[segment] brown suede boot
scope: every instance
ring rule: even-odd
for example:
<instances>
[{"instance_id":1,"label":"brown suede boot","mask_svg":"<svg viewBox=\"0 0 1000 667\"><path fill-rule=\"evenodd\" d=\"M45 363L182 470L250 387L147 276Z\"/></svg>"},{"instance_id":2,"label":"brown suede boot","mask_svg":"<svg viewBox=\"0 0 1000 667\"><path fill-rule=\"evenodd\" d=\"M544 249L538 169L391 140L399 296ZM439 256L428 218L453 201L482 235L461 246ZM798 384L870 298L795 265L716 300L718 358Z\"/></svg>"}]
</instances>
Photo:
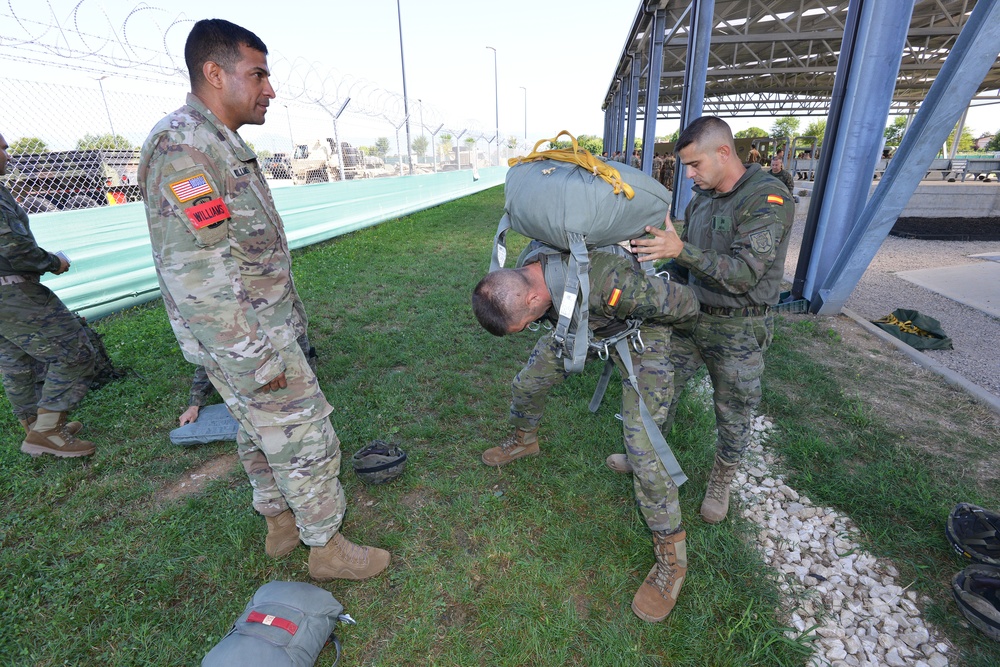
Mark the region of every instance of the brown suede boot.
<instances>
[{"instance_id":1,"label":"brown suede boot","mask_svg":"<svg viewBox=\"0 0 1000 667\"><path fill-rule=\"evenodd\" d=\"M686 533L682 530L669 535L664 531L653 531L654 554L657 561L636 593L631 606L634 613L643 620L650 622L659 622L666 618L675 606L687 569L686 546Z\"/></svg>"},{"instance_id":2,"label":"brown suede boot","mask_svg":"<svg viewBox=\"0 0 1000 667\"><path fill-rule=\"evenodd\" d=\"M44 454L49 454L59 457L78 457L91 455L96 451L92 442L80 439L73 434L69 432L64 412L57 412L39 408L38 415L21 446L21 451L34 457Z\"/></svg>"},{"instance_id":3,"label":"brown suede boot","mask_svg":"<svg viewBox=\"0 0 1000 667\"><path fill-rule=\"evenodd\" d=\"M268 530L265 542L265 553L272 558L281 558L293 551L300 543L299 533L293 512L289 509L276 516L265 516Z\"/></svg>"},{"instance_id":4,"label":"brown suede boot","mask_svg":"<svg viewBox=\"0 0 1000 667\"><path fill-rule=\"evenodd\" d=\"M336 579L362 580L376 575L385 570L390 561L390 552L373 547L356 545L345 538L338 532L324 547L311 547L309 562L309 573L311 578L321 582Z\"/></svg>"},{"instance_id":5,"label":"brown suede boot","mask_svg":"<svg viewBox=\"0 0 1000 667\"><path fill-rule=\"evenodd\" d=\"M482 455L482 462L488 466L497 467L502 466L514 460L529 456L534 456L540 453L537 436L537 428L530 430L516 428L513 434L496 447L485 450Z\"/></svg>"},{"instance_id":6,"label":"brown suede boot","mask_svg":"<svg viewBox=\"0 0 1000 667\"><path fill-rule=\"evenodd\" d=\"M606 459L606 466L613 471L619 473L633 473L633 468L630 462L629 462L626 454L611 454Z\"/></svg>"},{"instance_id":7,"label":"brown suede boot","mask_svg":"<svg viewBox=\"0 0 1000 667\"><path fill-rule=\"evenodd\" d=\"M729 463L724 461L716 454L707 489L700 511L703 520L709 523L719 523L727 516L730 496L730 485L735 475L739 462Z\"/></svg>"},{"instance_id":8,"label":"brown suede boot","mask_svg":"<svg viewBox=\"0 0 1000 667\"><path fill-rule=\"evenodd\" d=\"M75 435L84 429L84 425L80 422L76 421L66 422L66 429L70 434ZM19 420L20 424L24 427L26 436L29 433L37 418L37 415L33 415L26 420Z\"/></svg>"}]
</instances>

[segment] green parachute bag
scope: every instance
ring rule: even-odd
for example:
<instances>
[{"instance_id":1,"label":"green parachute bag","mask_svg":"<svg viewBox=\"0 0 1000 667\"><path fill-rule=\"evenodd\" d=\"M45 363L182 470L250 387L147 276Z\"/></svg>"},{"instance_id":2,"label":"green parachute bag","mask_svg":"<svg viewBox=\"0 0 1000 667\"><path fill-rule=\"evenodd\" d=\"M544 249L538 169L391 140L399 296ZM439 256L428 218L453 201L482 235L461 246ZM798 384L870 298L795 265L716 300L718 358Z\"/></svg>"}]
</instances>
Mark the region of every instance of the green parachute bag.
<instances>
[{"instance_id":1,"label":"green parachute bag","mask_svg":"<svg viewBox=\"0 0 1000 667\"><path fill-rule=\"evenodd\" d=\"M896 309L891 314L872 322L877 327L906 343L915 349L922 350L938 350L953 349L953 342L944 332L938 320L911 309Z\"/></svg>"}]
</instances>

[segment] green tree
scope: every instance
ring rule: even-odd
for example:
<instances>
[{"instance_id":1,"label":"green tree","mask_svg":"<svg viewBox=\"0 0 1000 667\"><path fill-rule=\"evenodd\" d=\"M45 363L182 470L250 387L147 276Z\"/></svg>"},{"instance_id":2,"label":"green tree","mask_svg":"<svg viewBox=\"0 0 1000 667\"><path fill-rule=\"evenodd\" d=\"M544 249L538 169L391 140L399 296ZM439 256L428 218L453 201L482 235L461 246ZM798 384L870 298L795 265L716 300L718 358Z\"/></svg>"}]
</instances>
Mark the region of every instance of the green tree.
<instances>
[{"instance_id":1,"label":"green tree","mask_svg":"<svg viewBox=\"0 0 1000 667\"><path fill-rule=\"evenodd\" d=\"M884 129L884 136L886 140L886 146L898 146L902 138L906 126L907 120L905 116L898 116Z\"/></svg>"},{"instance_id":2,"label":"green tree","mask_svg":"<svg viewBox=\"0 0 1000 667\"><path fill-rule=\"evenodd\" d=\"M8 151L11 155L24 154L36 154L48 152L48 148L44 141L37 137L24 137L14 140L10 145Z\"/></svg>"},{"instance_id":3,"label":"green tree","mask_svg":"<svg viewBox=\"0 0 1000 667\"><path fill-rule=\"evenodd\" d=\"M76 149L81 150L101 149L108 150L133 150L138 148L124 137L117 134L113 135L109 133L98 135L93 135L88 133L77 142Z\"/></svg>"},{"instance_id":4,"label":"green tree","mask_svg":"<svg viewBox=\"0 0 1000 667\"><path fill-rule=\"evenodd\" d=\"M411 143L412 150L417 153L418 157L422 159L426 153L429 146L429 141L426 136L420 135L414 139Z\"/></svg>"},{"instance_id":5,"label":"green tree","mask_svg":"<svg viewBox=\"0 0 1000 667\"><path fill-rule=\"evenodd\" d=\"M963 127L959 139L958 152L972 152L975 140L975 139L969 127ZM955 135L956 128L950 133L946 144L949 151L950 151Z\"/></svg>"},{"instance_id":6,"label":"green tree","mask_svg":"<svg viewBox=\"0 0 1000 667\"><path fill-rule=\"evenodd\" d=\"M273 157L273 152L267 149L262 149L259 151L255 151L257 157L262 159L264 158Z\"/></svg>"},{"instance_id":7,"label":"green tree","mask_svg":"<svg viewBox=\"0 0 1000 667\"><path fill-rule=\"evenodd\" d=\"M389 139L386 137L379 137L376 141L374 148L376 153L379 157L384 159L388 153L390 148Z\"/></svg>"},{"instance_id":8,"label":"green tree","mask_svg":"<svg viewBox=\"0 0 1000 667\"><path fill-rule=\"evenodd\" d=\"M587 150L594 155L600 156L603 151L603 139L594 135L589 135L583 134L578 137L578 146Z\"/></svg>"},{"instance_id":9,"label":"green tree","mask_svg":"<svg viewBox=\"0 0 1000 667\"><path fill-rule=\"evenodd\" d=\"M986 145L985 150L990 151L1000 151L1000 129L994 135L991 141Z\"/></svg>"},{"instance_id":10,"label":"green tree","mask_svg":"<svg viewBox=\"0 0 1000 667\"><path fill-rule=\"evenodd\" d=\"M440 135L440 143L441 151L443 155L450 155L452 148L452 142L453 136L450 134L445 133L445 134Z\"/></svg>"},{"instance_id":11,"label":"green tree","mask_svg":"<svg viewBox=\"0 0 1000 667\"><path fill-rule=\"evenodd\" d=\"M505 144L506 148L511 149L516 149L518 145L518 137L514 135L511 135L507 137Z\"/></svg>"},{"instance_id":12,"label":"green tree","mask_svg":"<svg viewBox=\"0 0 1000 667\"><path fill-rule=\"evenodd\" d=\"M800 119L792 117L786 117L776 120L772 125L769 136L774 137L787 137L791 138L797 136L798 131L800 124Z\"/></svg>"},{"instance_id":13,"label":"green tree","mask_svg":"<svg viewBox=\"0 0 1000 667\"><path fill-rule=\"evenodd\" d=\"M767 131L759 127L753 126L746 129L738 131L734 135L735 138L746 138L767 137L768 135Z\"/></svg>"},{"instance_id":14,"label":"green tree","mask_svg":"<svg viewBox=\"0 0 1000 667\"><path fill-rule=\"evenodd\" d=\"M821 147L822 145L826 127L826 119L811 122L807 125L803 133L803 136L812 137L816 137L817 141L817 147Z\"/></svg>"}]
</instances>

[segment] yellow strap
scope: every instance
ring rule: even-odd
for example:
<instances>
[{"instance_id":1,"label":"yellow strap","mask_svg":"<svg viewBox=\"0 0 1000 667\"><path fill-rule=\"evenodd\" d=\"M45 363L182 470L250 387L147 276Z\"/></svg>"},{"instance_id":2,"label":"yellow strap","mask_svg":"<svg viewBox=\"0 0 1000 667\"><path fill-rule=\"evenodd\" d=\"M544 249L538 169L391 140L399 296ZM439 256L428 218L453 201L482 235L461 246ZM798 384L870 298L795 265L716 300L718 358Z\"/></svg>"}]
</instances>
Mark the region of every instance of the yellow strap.
<instances>
[{"instance_id":1,"label":"yellow strap","mask_svg":"<svg viewBox=\"0 0 1000 667\"><path fill-rule=\"evenodd\" d=\"M632 199L634 195L634 189L623 181L618 170L611 166L606 162L593 156L589 151L580 148L576 138L567 131L563 130L555 138L539 140L529 155L510 158L507 163L511 167L521 163L548 159L576 164L597 176L611 185L615 194L624 193L627 199ZM564 135L569 137L572 141L572 150L566 149L554 149L539 151L539 146L546 142L554 142Z\"/></svg>"},{"instance_id":2,"label":"yellow strap","mask_svg":"<svg viewBox=\"0 0 1000 667\"><path fill-rule=\"evenodd\" d=\"M891 314L877 320L876 322L897 326L902 332L917 335L923 337L934 338L934 335L913 325L911 321L900 321L892 314Z\"/></svg>"}]
</instances>

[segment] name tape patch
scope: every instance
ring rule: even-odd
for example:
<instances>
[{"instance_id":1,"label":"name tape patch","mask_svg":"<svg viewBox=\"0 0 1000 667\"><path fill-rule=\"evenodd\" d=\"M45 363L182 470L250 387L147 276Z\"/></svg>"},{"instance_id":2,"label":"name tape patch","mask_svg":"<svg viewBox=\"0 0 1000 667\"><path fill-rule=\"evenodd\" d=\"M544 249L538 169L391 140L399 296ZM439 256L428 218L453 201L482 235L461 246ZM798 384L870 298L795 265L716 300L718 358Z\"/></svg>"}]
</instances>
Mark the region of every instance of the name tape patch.
<instances>
[{"instance_id":1,"label":"name tape patch","mask_svg":"<svg viewBox=\"0 0 1000 667\"><path fill-rule=\"evenodd\" d=\"M222 198L218 198L189 208L184 211L195 228L198 229L223 221L231 217L229 210Z\"/></svg>"},{"instance_id":2,"label":"name tape patch","mask_svg":"<svg viewBox=\"0 0 1000 667\"><path fill-rule=\"evenodd\" d=\"M770 194L767 198L767 203L772 204L783 205L783 198L779 195L774 194Z\"/></svg>"},{"instance_id":3,"label":"name tape patch","mask_svg":"<svg viewBox=\"0 0 1000 667\"><path fill-rule=\"evenodd\" d=\"M214 191L204 174L198 174L198 175L170 184L170 188L177 198L179 202L183 203L204 195L212 194Z\"/></svg>"}]
</instances>

